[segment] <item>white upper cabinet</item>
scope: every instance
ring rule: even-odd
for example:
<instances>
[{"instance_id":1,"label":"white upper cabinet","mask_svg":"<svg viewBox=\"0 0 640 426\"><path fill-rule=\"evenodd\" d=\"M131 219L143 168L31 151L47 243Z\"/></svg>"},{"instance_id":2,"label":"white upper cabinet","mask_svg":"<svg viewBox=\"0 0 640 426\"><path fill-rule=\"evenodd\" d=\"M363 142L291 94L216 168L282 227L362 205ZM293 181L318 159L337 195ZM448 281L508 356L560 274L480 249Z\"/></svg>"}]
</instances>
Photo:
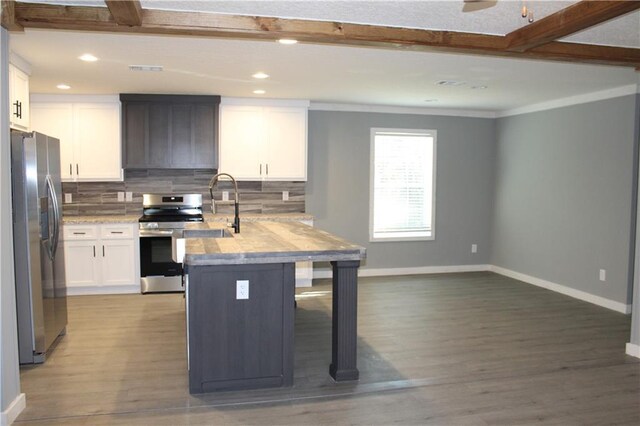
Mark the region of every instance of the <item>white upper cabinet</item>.
<instances>
[{"instance_id":1,"label":"white upper cabinet","mask_svg":"<svg viewBox=\"0 0 640 426\"><path fill-rule=\"evenodd\" d=\"M219 171L230 174L239 180L288 180L307 181L307 120L308 102L262 102L258 104L242 105L243 100L233 99L223 99L220 111L220 160Z\"/></svg>"},{"instance_id":2,"label":"white upper cabinet","mask_svg":"<svg viewBox=\"0 0 640 426\"><path fill-rule=\"evenodd\" d=\"M9 65L9 81L10 103L10 127L19 130L28 131L30 122L29 93L29 75L11 63Z\"/></svg>"},{"instance_id":3,"label":"white upper cabinet","mask_svg":"<svg viewBox=\"0 0 640 426\"><path fill-rule=\"evenodd\" d=\"M110 101L90 102L85 98L86 102L72 102L79 97L66 98L62 96L44 96L34 98L31 107L32 130L58 138L61 146L61 173L63 181L105 181L122 180L121 155L120 104L117 99Z\"/></svg>"}]
</instances>

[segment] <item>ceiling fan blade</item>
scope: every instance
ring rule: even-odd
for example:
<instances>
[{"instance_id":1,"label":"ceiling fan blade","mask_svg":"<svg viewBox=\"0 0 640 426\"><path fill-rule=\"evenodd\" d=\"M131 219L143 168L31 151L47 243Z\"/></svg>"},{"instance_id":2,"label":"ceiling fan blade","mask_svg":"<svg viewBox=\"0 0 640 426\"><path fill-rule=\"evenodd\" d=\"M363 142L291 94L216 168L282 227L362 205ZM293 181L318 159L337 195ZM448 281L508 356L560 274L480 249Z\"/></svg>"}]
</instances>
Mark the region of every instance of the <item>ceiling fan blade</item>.
<instances>
[{"instance_id":1,"label":"ceiling fan blade","mask_svg":"<svg viewBox=\"0 0 640 426\"><path fill-rule=\"evenodd\" d=\"M496 5L498 0L464 0L463 9L462 7L462 12L472 12L492 7Z\"/></svg>"}]
</instances>

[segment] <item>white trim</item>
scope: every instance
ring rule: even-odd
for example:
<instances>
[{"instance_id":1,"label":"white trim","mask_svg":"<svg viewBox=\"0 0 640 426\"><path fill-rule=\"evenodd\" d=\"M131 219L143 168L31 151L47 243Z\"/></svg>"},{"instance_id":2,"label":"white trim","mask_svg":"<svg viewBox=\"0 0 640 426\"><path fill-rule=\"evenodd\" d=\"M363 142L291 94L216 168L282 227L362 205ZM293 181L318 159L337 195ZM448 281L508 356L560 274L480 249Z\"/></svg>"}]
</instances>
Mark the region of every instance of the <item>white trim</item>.
<instances>
[{"instance_id":1,"label":"white trim","mask_svg":"<svg viewBox=\"0 0 640 426\"><path fill-rule=\"evenodd\" d=\"M640 345L630 343L626 343L626 354L637 358L640 358Z\"/></svg>"},{"instance_id":2,"label":"white trim","mask_svg":"<svg viewBox=\"0 0 640 426\"><path fill-rule=\"evenodd\" d=\"M90 295L97 295L120 294L138 294L142 291L140 285L117 285L113 286L89 286L67 287L67 296Z\"/></svg>"},{"instance_id":3,"label":"white trim","mask_svg":"<svg viewBox=\"0 0 640 426\"><path fill-rule=\"evenodd\" d=\"M229 105L252 106L268 106L291 107L299 107L308 108L310 104L310 100L284 99L258 98L225 97L221 97L220 105Z\"/></svg>"},{"instance_id":4,"label":"white trim","mask_svg":"<svg viewBox=\"0 0 640 426\"><path fill-rule=\"evenodd\" d=\"M10 52L9 61L10 63L22 71L26 74L30 76L32 73L31 65L23 58L17 54L13 52Z\"/></svg>"},{"instance_id":5,"label":"white trim","mask_svg":"<svg viewBox=\"0 0 640 426\"><path fill-rule=\"evenodd\" d=\"M47 94L31 93L29 101L39 103L51 102L62 103L120 103L119 95L82 95L78 94L74 95L54 94Z\"/></svg>"},{"instance_id":6,"label":"white trim","mask_svg":"<svg viewBox=\"0 0 640 426\"><path fill-rule=\"evenodd\" d=\"M392 114L436 115L437 116L450 116L480 118L496 118L496 114L494 111L440 108L408 107L402 106L380 105L350 104L334 103L311 102L308 110L327 111L356 112L387 113Z\"/></svg>"},{"instance_id":7,"label":"white trim","mask_svg":"<svg viewBox=\"0 0 640 426\"><path fill-rule=\"evenodd\" d=\"M615 88L579 95L548 101L508 110L501 111L496 114L496 118L506 117L511 116L547 110L602 100L636 94L640 90L636 84L632 84Z\"/></svg>"},{"instance_id":8,"label":"white trim","mask_svg":"<svg viewBox=\"0 0 640 426\"><path fill-rule=\"evenodd\" d=\"M0 426L6 426L11 425L25 408L26 406L26 397L24 393L20 393L9 405L6 410L2 411L0 415Z\"/></svg>"},{"instance_id":9,"label":"white trim","mask_svg":"<svg viewBox=\"0 0 640 426\"><path fill-rule=\"evenodd\" d=\"M429 274L455 273L468 272L480 272L489 270L490 265L447 265L443 266L431 266L415 267L393 268L383 268L359 269L358 274L359 277L390 276L410 275ZM332 271L327 269L314 269L313 279L324 279L332 277Z\"/></svg>"},{"instance_id":10,"label":"white trim","mask_svg":"<svg viewBox=\"0 0 640 426\"><path fill-rule=\"evenodd\" d=\"M577 299L591 303L622 313L627 314L631 313L631 305L615 301L579 290L521 273L497 266L491 265L489 271L512 278L540 287L560 293Z\"/></svg>"}]
</instances>

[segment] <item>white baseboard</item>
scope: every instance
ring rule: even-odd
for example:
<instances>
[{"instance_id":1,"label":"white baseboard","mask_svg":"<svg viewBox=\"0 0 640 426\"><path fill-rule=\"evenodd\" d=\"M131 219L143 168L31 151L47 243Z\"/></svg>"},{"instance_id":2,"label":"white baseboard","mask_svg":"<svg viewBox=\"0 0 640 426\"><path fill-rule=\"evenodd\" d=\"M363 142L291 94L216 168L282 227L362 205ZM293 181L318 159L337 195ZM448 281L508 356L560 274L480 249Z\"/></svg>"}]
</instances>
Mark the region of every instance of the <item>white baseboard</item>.
<instances>
[{"instance_id":1,"label":"white baseboard","mask_svg":"<svg viewBox=\"0 0 640 426\"><path fill-rule=\"evenodd\" d=\"M94 286L72 287L67 287L67 296L88 295L97 295L120 294L133 294L141 292L141 288L139 284L137 285L127 285L105 286Z\"/></svg>"},{"instance_id":2,"label":"white baseboard","mask_svg":"<svg viewBox=\"0 0 640 426\"><path fill-rule=\"evenodd\" d=\"M6 410L2 411L0 415L0 426L7 426L12 424L24 409L26 406L26 397L24 393L21 393L13 400Z\"/></svg>"},{"instance_id":3,"label":"white baseboard","mask_svg":"<svg viewBox=\"0 0 640 426\"><path fill-rule=\"evenodd\" d=\"M550 290L584 301L591 303L622 313L627 314L631 313L631 305L622 303L598 296L579 290L538 278L497 266L491 265L489 269L492 272L522 281L526 283L530 284Z\"/></svg>"},{"instance_id":4,"label":"white baseboard","mask_svg":"<svg viewBox=\"0 0 640 426\"><path fill-rule=\"evenodd\" d=\"M626 343L626 354L638 358L640 358L640 345L630 343Z\"/></svg>"},{"instance_id":5,"label":"white baseboard","mask_svg":"<svg viewBox=\"0 0 640 426\"><path fill-rule=\"evenodd\" d=\"M427 274L454 273L465 272L471 272L488 271L491 265L447 265L445 266L429 266L417 267L395 268L383 268L359 269L358 274L359 277L392 276L408 275ZM332 277L332 270L322 269L324 270L314 270L313 275L313 279L324 279Z\"/></svg>"}]
</instances>

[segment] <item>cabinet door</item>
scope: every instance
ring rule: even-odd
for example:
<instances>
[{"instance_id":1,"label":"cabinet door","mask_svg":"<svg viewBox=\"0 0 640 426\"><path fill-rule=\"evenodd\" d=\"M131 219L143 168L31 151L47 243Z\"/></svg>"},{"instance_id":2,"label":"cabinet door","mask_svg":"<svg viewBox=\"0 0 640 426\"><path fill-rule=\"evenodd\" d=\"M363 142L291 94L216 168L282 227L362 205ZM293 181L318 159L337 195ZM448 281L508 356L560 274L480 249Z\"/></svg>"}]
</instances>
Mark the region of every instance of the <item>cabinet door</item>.
<instances>
[{"instance_id":1,"label":"cabinet door","mask_svg":"<svg viewBox=\"0 0 640 426\"><path fill-rule=\"evenodd\" d=\"M119 104L103 103L95 104L74 104L74 151L75 167L79 179L94 180L121 180L120 109Z\"/></svg>"},{"instance_id":2,"label":"cabinet door","mask_svg":"<svg viewBox=\"0 0 640 426\"><path fill-rule=\"evenodd\" d=\"M187 168L192 166L193 162L192 148L193 138L192 105L186 104L175 104L170 106L170 114L171 160L171 166L179 168Z\"/></svg>"},{"instance_id":3,"label":"cabinet door","mask_svg":"<svg viewBox=\"0 0 640 426\"><path fill-rule=\"evenodd\" d=\"M148 104L144 103L132 103L123 104L123 124L124 138L123 145L125 161L125 167L147 167L147 160L146 156L147 148Z\"/></svg>"},{"instance_id":4,"label":"cabinet door","mask_svg":"<svg viewBox=\"0 0 640 426\"><path fill-rule=\"evenodd\" d=\"M20 130L29 130L30 119L29 106L29 79L28 75L16 67L10 64L9 67L9 79L10 101L10 123L11 127Z\"/></svg>"},{"instance_id":5,"label":"cabinet door","mask_svg":"<svg viewBox=\"0 0 640 426\"><path fill-rule=\"evenodd\" d=\"M97 266L97 251L99 248L96 240L78 240L76 241L64 241L65 259L65 270L67 287L74 287L97 286L99 283L99 269Z\"/></svg>"},{"instance_id":6,"label":"cabinet door","mask_svg":"<svg viewBox=\"0 0 640 426\"><path fill-rule=\"evenodd\" d=\"M135 253L134 240L117 239L112 240L102 240L101 249L100 253L101 257L102 285L132 285L139 284L136 282L135 263L134 259Z\"/></svg>"},{"instance_id":7,"label":"cabinet door","mask_svg":"<svg viewBox=\"0 0 640 426\"><path fill-rule=\"evenodd\" d=\"M270 107L265 109L266 135L268 150L264 161L269 168L265 178L272 180L306 180L307 160L307 110L303 108Z\"/></svg>"},{"instance_id":8,"label":"cabinet door","mask_svg":"<svg viewBox=\"0 0 640 426\"><path fill-rule=\"evenodd\" d=\"M215 147L217 123L217 109L216 105L200 104L195 104L193 108L193 130L194 134L193 145L194 167L205 168L217 168L217 155Z\"/></svg>"},{"instance_id":9,"label":"cabinet door","mask_svg":"<svg viewBox=\"0 0 640 426\"><path fill-rule=\"evenodd\" d=\"M261 163L264 147L262 107L249 106L223 106L221 108L220 135L220 164L219 171L231 174L234 178L244 180L260 180L266 172L265 165Z\"/></svg>"},{"instance_id":10,"label":"cabinet door","mask_svg":"<svg viewBox=\"0 0 640 426\"><path fill-rule=\"evenodd\" d=\"M73 150L73 115L72 104L68 103L35 103L31 105L31 120L33 130L56 138L60 140L60 150L61 176L64 181L69 181L75 179L75 174Z\"/></svg>"}]
</instances>

